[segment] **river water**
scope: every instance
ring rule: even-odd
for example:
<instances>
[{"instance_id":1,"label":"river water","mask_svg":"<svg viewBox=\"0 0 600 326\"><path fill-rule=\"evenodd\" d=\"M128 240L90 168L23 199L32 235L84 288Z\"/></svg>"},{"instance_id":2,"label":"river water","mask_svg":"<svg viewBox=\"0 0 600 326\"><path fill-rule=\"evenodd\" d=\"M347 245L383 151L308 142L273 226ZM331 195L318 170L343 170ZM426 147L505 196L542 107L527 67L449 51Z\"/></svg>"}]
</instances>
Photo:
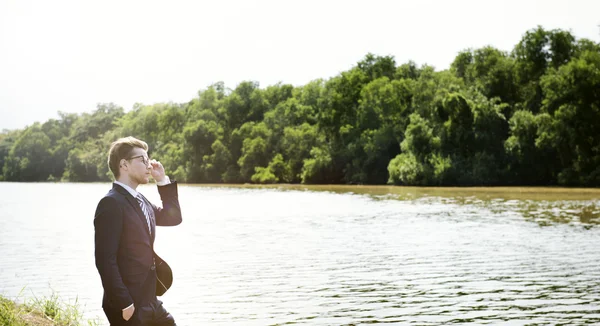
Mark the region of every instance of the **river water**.
<instances>
[{"instance_id":1,"label":"river water","mask_svg":"<svg viewBox=\"0 0 600 326\"><path fill-rule=\"evenodd\" d=\"M456 324L543 325L600 323L600 191L587 189L531 188L412 188L408 187L294 186L253 187L179 185L179 194L184 220L180 226L158 228L155 249L173 267L175 280L169 292L161 299L180 325L363 325L376 323L430 325ZM110 184L30 183L0 183L0 294L22 301L49 295L53 291L65 302L78 304L87 318L98 318L100 326L107 324L101 308L102 288L94 263L93 214L98 201L110 188ZM137 188L155 203L160 201L153 185Z\"/></svg>"}]
</instances>

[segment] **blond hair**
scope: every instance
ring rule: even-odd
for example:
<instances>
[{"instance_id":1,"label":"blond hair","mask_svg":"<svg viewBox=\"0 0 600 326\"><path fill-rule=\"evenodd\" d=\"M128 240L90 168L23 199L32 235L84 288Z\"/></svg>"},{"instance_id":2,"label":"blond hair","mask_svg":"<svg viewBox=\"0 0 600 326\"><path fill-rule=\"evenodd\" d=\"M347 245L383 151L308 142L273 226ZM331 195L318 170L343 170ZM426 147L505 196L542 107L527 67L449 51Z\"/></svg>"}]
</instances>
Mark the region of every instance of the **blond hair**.
<instances>
[{"instance_id":1,"label":"blond hair","mask_svg":"<svg viewBox=\"0 0 600 326\"><path fill-rule=\"evenodd\" d=\"M108 157L108 165L116 180L119 177L120 173L119 169L121 160L129 158L133 149L137 147L145 150L146 151L148 150L148 146L146 142L130 136L129 137L121 138L113 142L109 150Z\"/></svg>"}]
</instances>

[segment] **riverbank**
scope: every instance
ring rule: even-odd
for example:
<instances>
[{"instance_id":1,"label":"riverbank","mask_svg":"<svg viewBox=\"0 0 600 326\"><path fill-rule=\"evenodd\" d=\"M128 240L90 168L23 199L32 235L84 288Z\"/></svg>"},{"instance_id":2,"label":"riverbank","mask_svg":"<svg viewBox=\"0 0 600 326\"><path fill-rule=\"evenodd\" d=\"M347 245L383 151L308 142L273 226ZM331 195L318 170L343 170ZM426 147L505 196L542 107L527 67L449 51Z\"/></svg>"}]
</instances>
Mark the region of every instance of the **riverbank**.
<instances>
[{"instance_id":1,"label":"riverbank","mask_svg":"<svg viewBox=\"0 0 600 326\"><path fill-rule=\"evenodd\" d=\"M57 294L52 294L50 297L36 298L31 299L24 303L19 303L16 301L0 295L0 325L21 326L81 326L85 325L92 326L99 325L97 321L93 320L83 320L83 315L77 302L73 304L62 302Z\"/></svg>"},{"instance_id":2,"label":"riverbank","mask_svg":"<svg viewBox=\"0 0 600 326\"><path fill-rule=\"evenodd\" d=\"M442 197L447 198L452 197L475 198L483 200L495 199L514 200L544 200L548 201L565 200L590 200L600 198L600 188L578 188L556 187L522 187L518 186L510 187L425 187L382 185L315 185L293 184L271 184L267 185L253 184L222 184L182 184L188 187L219 188L250 189L267 189L326 192L341 193L349 193L379 197L402 199L413 199L425 197Z\"/></svg>"}]
</instances>

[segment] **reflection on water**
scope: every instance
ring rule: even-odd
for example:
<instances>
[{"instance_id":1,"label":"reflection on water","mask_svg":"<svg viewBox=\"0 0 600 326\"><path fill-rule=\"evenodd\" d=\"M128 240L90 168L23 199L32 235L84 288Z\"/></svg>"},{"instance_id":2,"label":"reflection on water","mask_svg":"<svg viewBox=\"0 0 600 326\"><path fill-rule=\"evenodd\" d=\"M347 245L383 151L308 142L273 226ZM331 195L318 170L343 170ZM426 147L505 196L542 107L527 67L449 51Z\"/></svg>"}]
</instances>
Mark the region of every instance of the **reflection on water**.
<instances>
[{"instance_id":1,"label":"reflection on water","mask_svg":"<svg viewBox=\"0 0 600 326\"><path fill-rule=\"evenodd\" d=\"M593 189L527 188L438 188L315 186L204 186L182 185L179 190L185 222L179 227L157 229L156 251L168 260L175 273L174 285L162 300L181 325L275 325L294 324L327 325L362 325L376 323L431 325L454 323L538 325L600 323L600 253L598 249L600 209L600 191ZM84 303L87 316L103 316L100 307L102 289L93 262L93 236L92 215L98 200L109 188L109 184L34 184L0 183L0 255L4 258L0 268L0 292L13 297L26 285L25 295L44 293L52 286L62 297ZM145 186L140 189L152 200L158 200L155 187ZM39 198L33 206L30 198Z\"/></svg>"},{"instance_id":2,"label":"reflection on water","mask_svg":"<svg viewBox=\"0 0 600 326\"><path fill-rule=\"evenodd\" d=\"M275 189L281 191L314 191L347 194L365 195L375 200L392 200L409 201L416 204L438 203L468 205L487 209L494 213L500 213L510 211L517 212L523 217L542 226L557 223L583 224L587 228L600 224L600 189L588 188L510 187L406 187L388 186L363 186L327 185L242 185L234 188L259 189ZM227 185L210 185L210 187L225 188L232 187Z\"/></svg>"}]
</instances>

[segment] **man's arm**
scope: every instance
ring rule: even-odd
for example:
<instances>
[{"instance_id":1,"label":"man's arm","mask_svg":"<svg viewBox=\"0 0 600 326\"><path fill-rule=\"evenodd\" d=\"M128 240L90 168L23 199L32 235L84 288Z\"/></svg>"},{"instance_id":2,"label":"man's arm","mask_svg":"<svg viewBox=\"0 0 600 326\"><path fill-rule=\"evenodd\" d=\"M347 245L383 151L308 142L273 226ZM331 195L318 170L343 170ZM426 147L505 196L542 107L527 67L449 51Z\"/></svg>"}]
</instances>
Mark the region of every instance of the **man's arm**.
<instances>
[{"instance_id":1,"label":"man's arm","mask_svg":"<svg viewBox=\"0 0 600 326\"><path fill-rule=\"evenodd\" d=\"M177 183L175 182L171 183L169 178L165 173L164 168L161 163L155 160L150 161L152 168L151 172L152 176L157 182L158 188L162 203L162 208L155 205L151 204L155 214L157 226L172 226L180 224L182 222L182 218L180 206L178 200Z\"/></svg>"},{"instance_id":2,"label":"man's arm","mask_svg":"<svg viewBox=\"0 0 600 326\"><path fill-rule=\"evenodd\" d=\"M109 299L115 303L119 309L124 309L132 305L133 301L129 293L122 280L117 263L117 254L123 226L123 215L114 198L108 197L104 197L99 203L96 211L94 220L95 232L95 254L96 266L98 270L102 281L103 287Z\"/></svg>"},{"instance_id":3,"label":"man's arm","mask_svg":"<svg viewBox=\"0 0 600 326\"><path fill-rule=\"evenodd\" d=\"M180 224L182 221L182 216L178 198L177 182L173 182L163 186L158 186L158 190L162 201L162 208L152 204L156 219L156 226L174 226Z\"/></svg>"}]
</instances>

